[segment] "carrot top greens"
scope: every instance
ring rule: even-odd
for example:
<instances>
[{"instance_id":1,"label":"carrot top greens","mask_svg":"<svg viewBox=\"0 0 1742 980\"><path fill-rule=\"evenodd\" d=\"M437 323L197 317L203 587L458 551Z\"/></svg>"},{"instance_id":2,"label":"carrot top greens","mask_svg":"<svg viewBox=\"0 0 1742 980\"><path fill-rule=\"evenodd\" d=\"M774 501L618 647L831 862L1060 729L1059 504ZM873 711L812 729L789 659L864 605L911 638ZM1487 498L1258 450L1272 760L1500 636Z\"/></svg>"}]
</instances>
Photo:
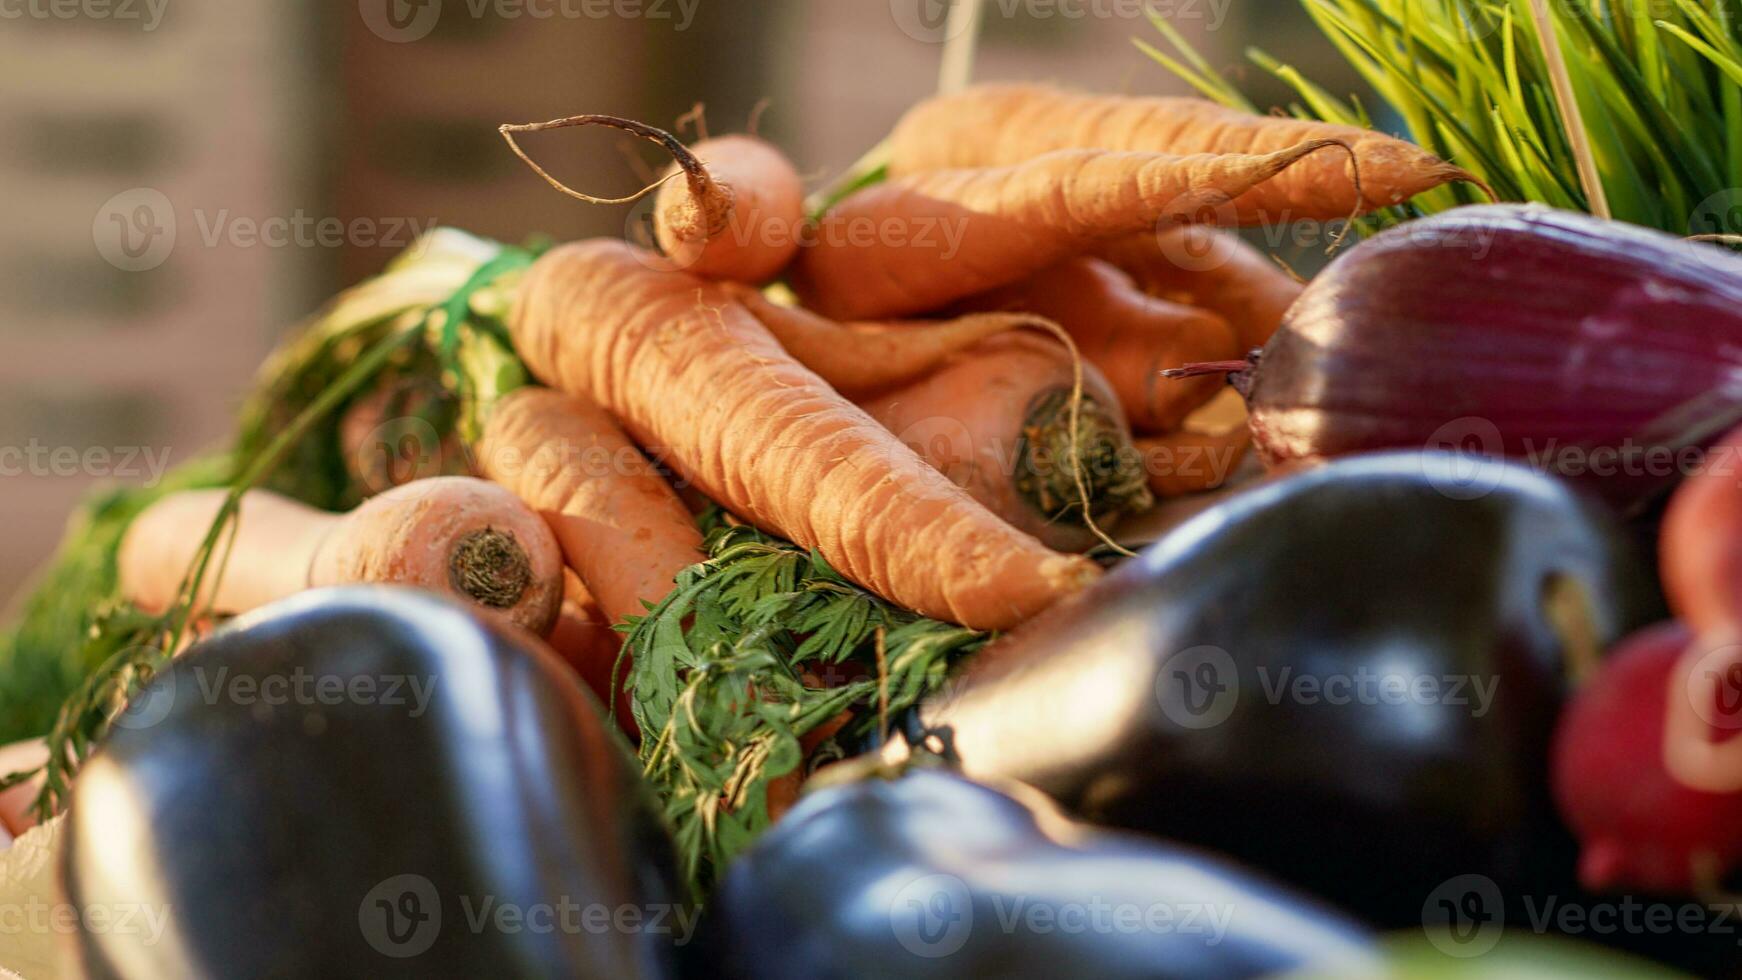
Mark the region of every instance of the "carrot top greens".
<instances>
[{"instance_id":1,"label":"carrot top greens","mask_svg":"<svg viewBox=\"0 0 1742 980\"><path fill-rule=\"evenodd\" d=\"M625 655L635 658L627 676L642 737L641 760L675 833L683 872L698 891L770 822L766 790L774 780L798 769L806 759L799 740L849 709L854 718L814 752L814 759L838 759L846 747L877 737L883 719L895 716L941 686L952 663L987 643L989 634L931 620L894 606L843 578L814 552L732 522L717 508L702 516L709 560L682 573L673 592L630 627Z\"/></svg>"}]
</instances>

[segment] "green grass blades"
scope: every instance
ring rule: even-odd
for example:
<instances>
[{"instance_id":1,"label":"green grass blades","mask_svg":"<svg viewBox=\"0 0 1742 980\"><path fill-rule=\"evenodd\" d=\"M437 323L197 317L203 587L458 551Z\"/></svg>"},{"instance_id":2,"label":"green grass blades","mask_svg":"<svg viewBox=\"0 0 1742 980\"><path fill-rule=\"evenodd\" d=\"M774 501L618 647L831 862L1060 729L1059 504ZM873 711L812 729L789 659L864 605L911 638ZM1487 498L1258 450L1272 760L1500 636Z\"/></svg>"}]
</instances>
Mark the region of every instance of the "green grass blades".
<instances>
[{"instance_id":1,"label":"green grass blades","mask_svg":"<svg viewBox=\"0 0 1742 980\"><path fill-rule=\"evenodd\" d=\"M1615 218L1683 235L1742 233L1742 149L1742 4L1735 0L1552 0L1548 5L1605 195ZM1590 210L1529 0L1300 0L1317 28L1402 120L1405 136L1484 178L1505 199L1535 201L1572 210ZM1174 31L1160 23L1161 44L1138 38L1137 45L1200 92L1229 106L1247 109L1250 104ZM1257 47L1249 59L1296 92L1295 116L1365 126L1366 113ZM1430 214L1471 201L1468 188L1438 188L1412 202L1413 210Z\"/></svg>"}]
</instances>

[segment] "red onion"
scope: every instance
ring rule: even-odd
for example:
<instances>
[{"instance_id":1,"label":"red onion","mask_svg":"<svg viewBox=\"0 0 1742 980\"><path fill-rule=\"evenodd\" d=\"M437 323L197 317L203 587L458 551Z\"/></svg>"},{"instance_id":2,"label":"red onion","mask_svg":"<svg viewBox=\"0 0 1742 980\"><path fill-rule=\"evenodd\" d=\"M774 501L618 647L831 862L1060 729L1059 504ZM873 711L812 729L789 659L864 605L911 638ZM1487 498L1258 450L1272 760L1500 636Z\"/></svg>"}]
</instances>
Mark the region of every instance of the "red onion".
<instances>
[{"instance_id":1,"label":"red onion","mask_svg":"<svg viewBox=\"0 0 1742 980\"><path fill-rule=\"evenodd\" d=\"M1249 399L1256 445L1271 466L1386 448L1459 448L1526 461L1536 469L1593 482L1605 497L1621 506L1641 504L1699 464L1701 447L1742 419L1742 255L1633 226L1538 206L1496 205L1462 208L1386 231L1350 251L1309 286L1271 342L1233 380Z\"/></svg>"}]
</instances>

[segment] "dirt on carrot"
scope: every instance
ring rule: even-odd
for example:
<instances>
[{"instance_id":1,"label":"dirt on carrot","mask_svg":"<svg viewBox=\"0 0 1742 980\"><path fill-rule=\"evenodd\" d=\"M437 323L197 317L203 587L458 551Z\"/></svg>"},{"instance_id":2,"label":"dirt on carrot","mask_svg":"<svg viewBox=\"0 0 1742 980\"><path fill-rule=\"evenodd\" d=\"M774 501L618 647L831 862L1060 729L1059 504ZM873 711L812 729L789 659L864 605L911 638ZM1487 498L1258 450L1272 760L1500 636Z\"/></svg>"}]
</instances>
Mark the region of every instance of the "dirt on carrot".
<instances>
[{"instance_id":1,"label":"dirt on carrot","mask_svg":"<svg viewBox=\"0 0 1742 980\"><path fill-rule=\"evenodd\" d=\"M1141 512L1152 502L1118 398L1100 372L1087 367L1075 438L1069 432L1068 401L1073 395L1074 371L1065 350L1052 339L1022 332L991 338L950 358L941 368L915 383L861 402L865 410L933 466L998 516L1057 550L1080 551L1094 547L1101 539L1085 525L1075 474L1080 470L1088 483L1091 513L1098 527L1110 532L1127 513Z\"/></svg>"}]
</instances>

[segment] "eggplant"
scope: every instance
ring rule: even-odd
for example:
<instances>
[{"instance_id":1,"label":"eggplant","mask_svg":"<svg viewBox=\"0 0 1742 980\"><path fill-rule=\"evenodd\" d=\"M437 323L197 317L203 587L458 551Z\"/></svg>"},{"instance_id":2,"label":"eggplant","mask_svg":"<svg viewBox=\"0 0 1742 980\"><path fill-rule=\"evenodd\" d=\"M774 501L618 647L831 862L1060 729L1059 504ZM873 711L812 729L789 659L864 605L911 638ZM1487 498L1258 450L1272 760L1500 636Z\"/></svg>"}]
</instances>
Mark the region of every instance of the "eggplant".
<instances>
[{"instance_id":1,"label":"eggplant","mask_svg":"<svg viewBox=\"0 0 1742 980\"><path fill-rule=\"evenodd\" d=\"M1572 881L1573 846L1550 801L1546 760L1551 734L1569 685L1569 664L1585 662L1631 628L1661 616L1661 599L1606 511L1555 480L1509 464L1485 464L1449 452L1357 456L1257 486L1192 519L1094 586L989 646L908 721L915 732L945 732L969 777L1019 780L1044 791L1079 818L1217 849L1385 925L1420 925L1425 903L1450 879L1485 875L1508 895ZM896 738L887 753L897 759L909 738Z\"/></svg>"},{"instance_id":2,"label":"eggplant","mask_svg":"<svg viewBox=\"0 0 1742 980\"><path fill-rule=\"evenodd\" d=\"M1626 224L1537 206L1497 205L1460 208L1383 232L1346 253L1310 284L1267 346L1231 380L1248 398L1255 444L1267 465L1386 449L1457 448L1530 462L1533 468L1580 480L1620 507L1637 508L1672 485L1698 461L1700 448L1742 419L1742 259L1726 250Z\"/></svg>"},{"instance_id":3,"label":"eggplant","mask_svg":"<svg viewBox=\"0 0 1742 980\"><path fill-rule=\"evenodd\" d=\"M1129 835L1094 830L1069 821L1034 791L1011 786L1006 793L941 769L916 767L895 778L866 778L814 791L729 867L711 908L709 926L726 976L763 980L958 977L1045 978L1241 978L1315 966L1339 976L1381 975L1369 935L1351 920L1207 855Z\"/></svg>"},{"instance_id":4,"label":"eggplant","mask_svg":"<svg viewBox=\"0 0 1742 980\"><path fill-rule=\"evenodd\" d=\"M537 975L585 977L669 976L697 918L677 888L670 842L621 738L556 656L528 634L483 623L459 606L420 591L375 585L310 591L261 609L194 647L149 682L82 770L71 799L62 874L70 904L81 909L135 910L135 928L85 928L78 950L87 975L126 978Z\"/></svg>"}]
</instances>

